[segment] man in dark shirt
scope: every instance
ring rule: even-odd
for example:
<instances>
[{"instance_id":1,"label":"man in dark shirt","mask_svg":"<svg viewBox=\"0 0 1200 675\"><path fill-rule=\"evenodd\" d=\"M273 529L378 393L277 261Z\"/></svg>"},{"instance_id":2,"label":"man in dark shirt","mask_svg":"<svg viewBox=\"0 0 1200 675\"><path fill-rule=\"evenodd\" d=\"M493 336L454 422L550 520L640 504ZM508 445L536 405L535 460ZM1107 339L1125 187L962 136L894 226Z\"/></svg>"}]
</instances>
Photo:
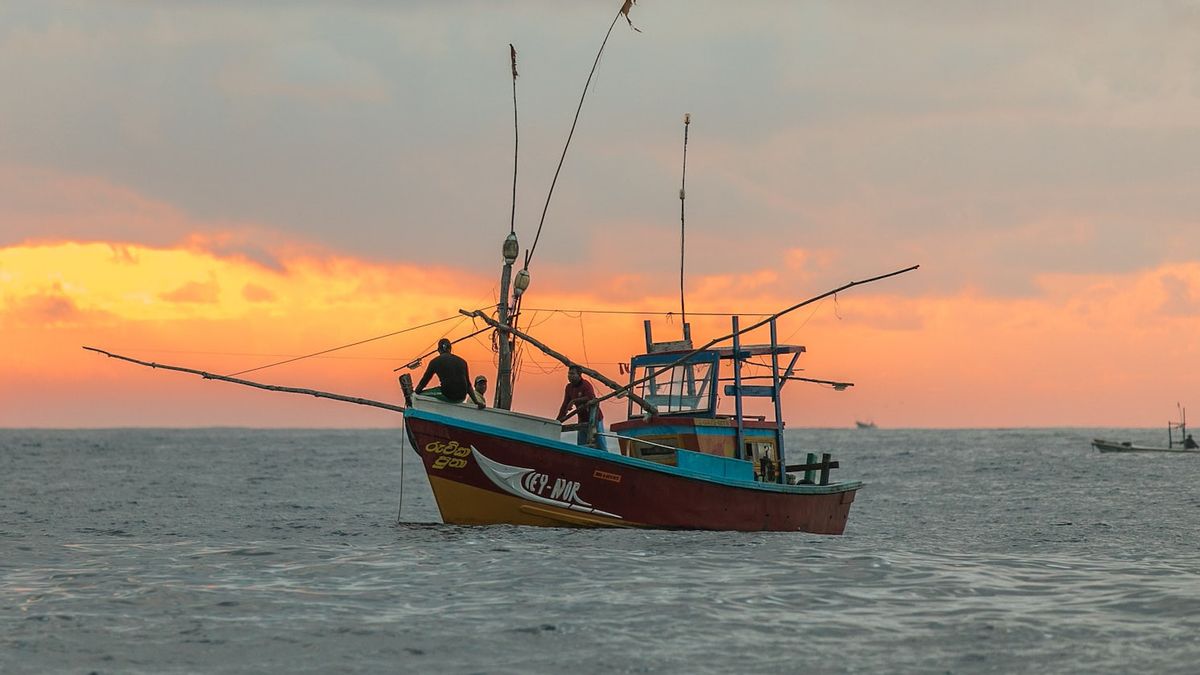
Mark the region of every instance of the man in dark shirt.
<instances>
[{"instance_id":1,"label":"man in dark shirt","mask_svg":"<svg viewBox=\"0 0 1200 675\"><path fill-rule=\"evenodd\" d=\"M477 395L471 384L468 366L464 359L451 353L452 345L448 339L443 338L438 341L437 347L439 355L430 361L419 383L414 391L421 394L433 375L438 375L441 396L451 402L462 402L470 395L474 403L480 408L485 407L482 398Z\"/></svg>"},{"instance_id":2,"label":"man in dark shirt","mask_svg":"<svg viewBox=\"0 0 1200 675\"><path fill-rule=\"evenodd\" d=\"M592 384L583 378L580 367L572 364L567 371L568 383L565 388L563 401L556 419L561 422L565 421L570 414L577 414L577 418L580 423L588 423L586 415L590 414L590 409L585 403L597 397ZM605 437L601 435L604 431L602 410L597 406L596 411L597 430L596 447L601 450L607 450ZM586 439L586 429L579 429L577 433L577 444L583 445Z\"/></svg>"}]
</instances>

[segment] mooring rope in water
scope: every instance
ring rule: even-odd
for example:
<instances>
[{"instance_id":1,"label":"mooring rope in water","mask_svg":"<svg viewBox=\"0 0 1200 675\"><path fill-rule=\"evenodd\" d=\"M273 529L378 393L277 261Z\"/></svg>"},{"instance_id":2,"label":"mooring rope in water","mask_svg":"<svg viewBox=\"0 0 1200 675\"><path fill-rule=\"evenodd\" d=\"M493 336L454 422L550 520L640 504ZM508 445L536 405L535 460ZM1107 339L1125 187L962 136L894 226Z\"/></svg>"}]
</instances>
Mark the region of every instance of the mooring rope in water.
<instances>
[{"instance_id":1,"label":"mooring rope in water","mask_svg":"<svg viewBox=\"0 0 1200 675\"><path fill-rule=\"evenodd\" d=\"M399 526L403 520L401 518L403 505L404 482L405 456L405 445L406 429L402 427L401 432L400 483L398 509L395 525Z\"/></svg>"}]
</instances>

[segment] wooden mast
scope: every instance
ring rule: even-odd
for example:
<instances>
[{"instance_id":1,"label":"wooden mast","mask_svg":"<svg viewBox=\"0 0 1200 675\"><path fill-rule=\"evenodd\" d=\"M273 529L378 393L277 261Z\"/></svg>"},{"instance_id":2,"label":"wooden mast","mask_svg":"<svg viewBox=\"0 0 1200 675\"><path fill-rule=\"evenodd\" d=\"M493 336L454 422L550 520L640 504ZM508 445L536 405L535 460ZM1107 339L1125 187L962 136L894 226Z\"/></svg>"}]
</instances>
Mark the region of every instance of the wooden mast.
<instances>
[{"instance_id":1,"label":"wooden mast","mask_svg":"<svg viewBox=\"0 0 1200 675\"><path fill-rule=\"evenodd\" d=\"M515 48L510 42L510 56L513 96L514 124L514 151L512 205L510 221L510 232L505 239L502 252L504 263L501 274L499 298L497 305L498 322L503 326L509 326L510 288L512 267L519 254L519 246L515 232L515 216L517 185L517 161L519 149L519 136L516 82L518 77ZM512 337L503 331L497 331L498 363L494 407L507 410L511 409L513 390L512 361Z\"/></svg>"},{"instance_id":2,"label":"wooden mast","mask_svg":"<svg viewBox=\"0 0 1200 675\"><path fill-rule=\"evenodd\" d=\"M496 332L498 343L498 357L497 378L494 407L506 410L511 409L513 390L512 365L512 336L501 329ZM513 231L505 239L503 250L504 262L501 274L499 300L497 304L498 324L509 328L510 287L513 263L516 261L519 250L517 238Z\"/></svg>"}]
</instances>

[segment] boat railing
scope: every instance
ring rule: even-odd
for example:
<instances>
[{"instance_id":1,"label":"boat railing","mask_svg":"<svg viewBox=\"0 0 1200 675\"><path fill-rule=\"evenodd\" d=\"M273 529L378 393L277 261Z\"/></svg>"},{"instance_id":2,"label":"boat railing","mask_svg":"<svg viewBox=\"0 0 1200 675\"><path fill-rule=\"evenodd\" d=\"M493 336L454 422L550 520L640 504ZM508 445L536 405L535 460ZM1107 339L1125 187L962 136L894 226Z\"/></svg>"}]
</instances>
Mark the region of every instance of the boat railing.
<instances>
[{"instance_id":1,"label":"boat railing","mask_svg":"<svg viewBox=\"0 0 1200 675\"><path fill-rule=\"evenodd\" d=\"M600 435L621 440L626 440L631 442L673 451L683 449L678 447L637 438L618 434L610 432L603 432L598 435Z\"/></svg>"},{"instance_id":2,"label":"boat railing","mask_svg":"<svg viewBox=\"0 0 1200 675\"><path fill-rule=\"evenodd\" d=\"M830 481L830 473L832 469L840 468L840 462L832 459L831 453L821 453L819 462L816 453L808 453L805 464L793 464L785 466L787 474L804 472L804 477L793 482L789 480L790 484L802 484L828 485ZM610 432L603 432L598 434L614 439L627 441L672 451L687 450L679 447ZM581 424L563 426L564 430L582 428Z\"/></svg>"},{"instance_id":3,"label":"boat railing","mask_svg":"<svg viewBox=\"0 0 1200 675\"><path fill-rule=\"evenodd\" d=\"M829 474L832 469L840 467L840 462L831 459L832 455L828 453L821 453L821 461L817 462L816 453L808 453L806 464L790 464L785 467L788 474L804 471L804 478L798 481L802 484L812 484L827 485L829 481ZM819 482L816 480L819 471Z\"/></svg>"}]
</instances>

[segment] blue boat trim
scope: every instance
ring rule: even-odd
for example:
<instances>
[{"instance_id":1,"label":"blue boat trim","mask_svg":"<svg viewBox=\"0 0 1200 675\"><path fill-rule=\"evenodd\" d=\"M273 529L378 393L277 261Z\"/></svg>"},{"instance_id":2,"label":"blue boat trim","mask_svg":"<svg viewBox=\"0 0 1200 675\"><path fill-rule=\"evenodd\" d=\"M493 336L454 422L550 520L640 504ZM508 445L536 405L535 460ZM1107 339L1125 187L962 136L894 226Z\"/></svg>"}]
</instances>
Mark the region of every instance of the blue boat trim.
<instances>
[{"instance_id":1,"label":"blue boat trim","mask_svg":"<svg viewBox=\"0 0 1200 675\"><path fill-rule=\"evenodd\" d=\"M733 436L736 431L735 427L698 425L694 426L686 425L652 425L648 426L638 426L633 431L640 435L677 435L681 429L686 429L686 433L701 436ZM745 436L763 437L774 438L775 428L748 427L744 431ZM636 440L638 436L625 434L626 437Z\"/></svg>"},{"instance_id":2,"label":"blue boat trim","mask_svg":"<svg viewBox=\"0 0 1200 675\"><path fill-rule=\"evenodd\" d=\"M864 484L860 481L850 481L831 483L827 485L782 485L777 483L751 482L723 478L640 459L623 456L592 448L460 419L410 407L403 413L406 419L410 417L533 445L556 451L582 456L632 468L654 471L665 474L737 488L791 494L834 494L860 489Z\"/></svg>"}]
</instances>

